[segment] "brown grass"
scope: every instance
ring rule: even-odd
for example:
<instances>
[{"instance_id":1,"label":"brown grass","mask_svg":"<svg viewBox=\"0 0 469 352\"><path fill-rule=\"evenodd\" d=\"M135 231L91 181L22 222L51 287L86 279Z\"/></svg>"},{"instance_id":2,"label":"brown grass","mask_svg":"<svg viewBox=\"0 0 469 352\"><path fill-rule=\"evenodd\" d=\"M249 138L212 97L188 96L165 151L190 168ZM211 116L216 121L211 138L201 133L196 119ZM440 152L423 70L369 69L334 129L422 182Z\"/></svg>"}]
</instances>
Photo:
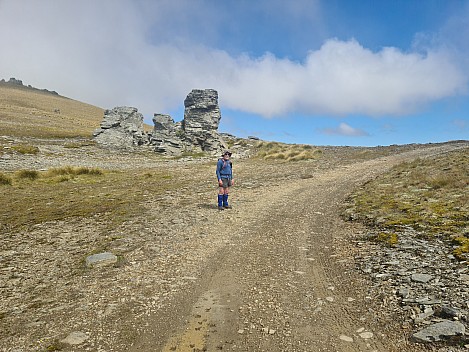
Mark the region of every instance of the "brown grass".
<instances>
[{"instance_id":1,"label":"brown grass","mask_svg":"<svg viewBox=\"0 0 469 352\"><path fill-rule=\"evenodd\" d=\"M49 93L29 89L25 87L16 87L4 84L0 84L0 129L3 135L23 137L64 137L91 136L92 132L100 125L103 115L104 110L100 108L60 96Z\"/></svg>"},{"instance_id":2,"label":"brown grass","mask_svg":"<svg viewBox=\"0 0 469 352\"><path fill-rule=\"evenodd\" d=\"M256 157L266 160L281 160L291 162L311 160L317 159L321 156L322 152L320 149L315 148L310 145L292 144L287 144L276 142L259 142L256 147Z\"/></svg>"},{"instance_id":3,"label":"brown grass","mask_svg":"<svg viewBox=\"0 0 469 352\"><path fill-rule=\"evenodd\" d=\"M119 223L141 212L145 205L142 202L143 194L151 194L153 197L170 190L176 190L182 185L174 182L173 175L166 172L153 171L103 172L99 169L63 167L42 172L38 172L39 176L32 181L19 178L16 173L11 177L7 174L1 174L3 179L14 181L3 187L0 193L0 204L7 205L0 208L0 233L7 230L29 226L46 221L60 220L72 217L86 217L98 215L107 218L113 223Z\"/></svg>"}]
</instances>

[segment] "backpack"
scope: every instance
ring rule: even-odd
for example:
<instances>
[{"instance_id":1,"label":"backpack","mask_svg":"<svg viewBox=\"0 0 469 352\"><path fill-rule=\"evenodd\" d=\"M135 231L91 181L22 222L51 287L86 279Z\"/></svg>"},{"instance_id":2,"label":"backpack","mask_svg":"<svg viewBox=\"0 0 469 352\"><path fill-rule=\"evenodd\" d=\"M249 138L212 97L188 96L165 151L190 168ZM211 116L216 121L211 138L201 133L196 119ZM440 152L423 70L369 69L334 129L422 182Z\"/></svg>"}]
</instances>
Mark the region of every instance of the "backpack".
<instances>
[{"instance_id":1,"label":"backpack","mask_svg":"<svg viewBox=\"0 0 469 352\"><path fill-rule=\"evenodd\" d=\"M223 161L223 165L220 171L224 169L225 168L227 164L225 160L222 158L218 160L222 160ZM231 169L233 168L233 164L231 160L229 160L229 162Z\"/></svg>"}]
</instances>

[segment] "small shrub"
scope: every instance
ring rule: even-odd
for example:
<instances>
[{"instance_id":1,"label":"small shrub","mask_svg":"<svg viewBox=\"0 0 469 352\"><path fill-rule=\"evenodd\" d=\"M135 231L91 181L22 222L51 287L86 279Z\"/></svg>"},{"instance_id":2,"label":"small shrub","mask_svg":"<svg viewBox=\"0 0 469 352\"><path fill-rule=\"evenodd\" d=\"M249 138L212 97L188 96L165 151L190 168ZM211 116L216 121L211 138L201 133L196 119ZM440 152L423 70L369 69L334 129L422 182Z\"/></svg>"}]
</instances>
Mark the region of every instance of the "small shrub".
<instances>
[{"instance_id":1,"label":"small shrub","mask_svg":"<svg viewBox=\"0 0 469 352\"><path fill-rule=\"evenodd\" d=\"M21 179L27 179L34 180L38 178L39 178L39 172L34 170L20 170L16 172L16 176Z\"/></svg>"},{"instance_id":2,"label":"small shrub","mask_svg":"<svg viewBox=\"0 0 469 352\"><path fill-rule=\"evenodd\" d=\"M0 173L0 185L12 185L12 179L8 176L2 173Z\"/></svg>"},{"instance_id":3,"label":"small shrub","mask_svg":"<svg viewBox=\"0 0 469 352\"><path fill-rule=\"evenodd\" d=\"M27 145L15 145L17 146L12 146L11 149L21 154L36 154L39 152L39 148L35 146Z\"/></svg>"}]
</instances>

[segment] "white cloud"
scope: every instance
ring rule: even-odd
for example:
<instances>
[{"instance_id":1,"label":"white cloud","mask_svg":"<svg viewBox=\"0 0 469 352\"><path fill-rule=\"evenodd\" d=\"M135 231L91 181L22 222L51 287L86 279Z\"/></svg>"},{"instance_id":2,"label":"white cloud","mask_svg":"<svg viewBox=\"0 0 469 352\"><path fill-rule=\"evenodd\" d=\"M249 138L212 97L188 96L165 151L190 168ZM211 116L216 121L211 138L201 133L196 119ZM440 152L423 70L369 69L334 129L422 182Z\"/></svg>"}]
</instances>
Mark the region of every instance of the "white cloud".
<instances>
[{"instance_id":1,"label":"white cloud","mask_svg":"<svg viewBox=\"0 0 469 352\"><path fill-rule=\"evenodd\" d=\"M327 128L322 130L322 133L328 135L333 135L352 136L369 136L369 133L361 129L354 128L349 125L345 123L340 123L338 127L336 128Z\"/></svg>"},{"instance_id":2,"label":"white cloud","mask_svg":"<svg viewBox=\"0 0 469 352\"><path fill-rule=\"evenodd\" d=\"M79 1L22 1L2 0L0 4L0 78L16 77L28 84L57 91L61 94L106 108L122 105L135 106L148 116L155 112L166 112L181 104L192 88L213 88L218 90L222 107L273 117L291 113L343 115L357 113L372 115L399 115L412 112L430 102L465 92L468 76L444 49L429 50L425 53L407 53L394 48L385 48L377 52L370 51L355 41L328 40L319 49L310 51L303 62L296 62L267 53L261 57L235 56L206 45L212 41L194 42L198 35L216 38L217 28L223 25L207 2L179 1Z\"/></svg>"}]
</instances>

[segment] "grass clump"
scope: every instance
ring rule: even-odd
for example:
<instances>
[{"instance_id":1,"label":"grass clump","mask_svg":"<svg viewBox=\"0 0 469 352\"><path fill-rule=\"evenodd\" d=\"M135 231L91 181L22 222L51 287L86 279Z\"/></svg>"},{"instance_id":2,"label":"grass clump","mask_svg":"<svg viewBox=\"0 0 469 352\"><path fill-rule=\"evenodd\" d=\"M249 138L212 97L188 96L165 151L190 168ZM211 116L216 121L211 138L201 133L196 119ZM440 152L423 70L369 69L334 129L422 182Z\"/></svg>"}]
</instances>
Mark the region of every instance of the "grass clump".
<instances>
[{"instance_id":1,"label":"grass clump","mask_svg":"<svg viewBox=\"0 0 469 352\"><path fill-rule=\"evenodd\" d=\"M397 165L386 174L366 184L350 197L350 208L346 211L354 213L354 217L371 225L384 229L389 232L401 233L405 227L411 227L420 234L430 239L435 236L441 236L449 240L454 237L461 238L469 227L469 163L469 153L465 150L459 150L434 159L419 159ZM467 250L467 243L461 240L458 245L461 251Z\"/></svg>"},{"instance_id":2,"label":"grass clump","mask_svg":"<svg viewBox=\"0 0 469 352\"><path fill-rule=\"evenodd\" d=\"M101 169L97 168L79 167L66 166L62 167L49 169L47 173L47 176L51 177L58 176L69 176L73 177L79 175L94 175L96 176L103 175L103 171Z\"/></svg>"},{"instance_id":3,"label":"grass clump","mask_svg":"<svg viewBox=\"0 0 469 352\"><path fill-rule=\"evenodd\" d=\"M35 170L18 170L15 175L19 179L24 179L35 180L39 178L39 172Z\"/></svg>"},{"instance_id":4,"label":"grass clump","mask_svg":"<svg viewBox=\"0 0 469 352\"><path fill-rule=\"evenodd\" d=\"M22 144L20 145L15 145L11 147L11 149L21 154L30 154L34 155L39 153L39 149L38 147L29 145Z\"/></svg>"},{"instance_id":5,"label":"grass clump","mask_svg":"<svg viewBox=\"0 0 469 352\"><path fill-rule=\"evenodd\" d=\"M3 173L0 173L0 185L12 185L12 181L11 177L8 176Z\"/></svg>"},{"instance_id":6,"label":"grass clump","mask_svg":"<svg viewBox=\"0 0 469 352\"><path fill-rule=\"evenodd\" d=\"M256 147L256 152L255 157L260 158L266 160L280 160L284 161L293 162L311 160L317 159L321 155L322 151L320 149L316 149L309 145L305 145L287 144L275 142L259 142Z\"/></svg>"}]
</instances>

